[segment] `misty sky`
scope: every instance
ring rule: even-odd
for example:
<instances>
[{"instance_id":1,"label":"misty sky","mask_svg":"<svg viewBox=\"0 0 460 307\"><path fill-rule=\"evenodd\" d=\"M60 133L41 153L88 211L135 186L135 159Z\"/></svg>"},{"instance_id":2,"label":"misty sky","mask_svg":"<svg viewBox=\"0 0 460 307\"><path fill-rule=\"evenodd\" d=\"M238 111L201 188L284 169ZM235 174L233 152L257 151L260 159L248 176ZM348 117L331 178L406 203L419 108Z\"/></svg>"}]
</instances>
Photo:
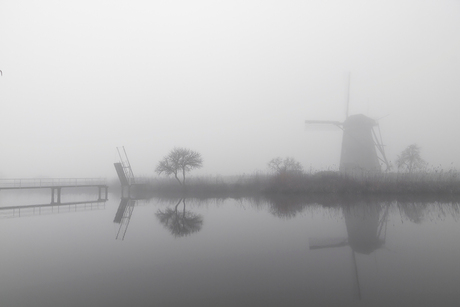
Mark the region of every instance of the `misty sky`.
<instances>
[{"instance_id":1,"label":"misty sky","mask_svg":"<svg viewBox=\"0 0 460 307\"><path fill-rule=\"evenodd\" d=\"M306 169L338 168L342 133L338 131L308 131L303 122L308 119L344 120L348 72L351 72L350 114L361 113L378 118L388 157L392 162L407 145L417 142L422 148L422 156L430 165L460 168L460 0L308 1L112 1L48 1L1 0L0 6L0 101L2 109L0 115L0 177L115 177L113 163L118 161L116 146L126 147L135 175L153 175L157 162L175 146L183 146L201 152L205 166L196 175L230 175L265 171L267 162L275 156L291 156L300 161Z\"/></svg>"}]
</instances>

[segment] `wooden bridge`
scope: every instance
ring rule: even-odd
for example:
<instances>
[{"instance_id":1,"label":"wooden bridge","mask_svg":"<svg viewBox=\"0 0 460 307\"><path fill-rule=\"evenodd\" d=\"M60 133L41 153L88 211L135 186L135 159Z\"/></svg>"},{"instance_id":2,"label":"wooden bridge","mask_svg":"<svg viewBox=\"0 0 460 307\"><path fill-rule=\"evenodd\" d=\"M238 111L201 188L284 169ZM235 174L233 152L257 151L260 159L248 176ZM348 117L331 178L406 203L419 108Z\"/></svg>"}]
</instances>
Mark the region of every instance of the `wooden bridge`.
<instances>
[{"instance_id":1,"label":"wooden bridge","mask_svg":"<svg viewBox=\"0 0 460 307\"><path fill-rule=\"evenodd\" d=\"M61 190L64 188L98 188L98 199L100 200L108 198L108 186L105 179L95 178L16 178L12 179L0 179L0 190L35 189L51 189L51 203L61 203Z\"/></svg>"}]
</instances>

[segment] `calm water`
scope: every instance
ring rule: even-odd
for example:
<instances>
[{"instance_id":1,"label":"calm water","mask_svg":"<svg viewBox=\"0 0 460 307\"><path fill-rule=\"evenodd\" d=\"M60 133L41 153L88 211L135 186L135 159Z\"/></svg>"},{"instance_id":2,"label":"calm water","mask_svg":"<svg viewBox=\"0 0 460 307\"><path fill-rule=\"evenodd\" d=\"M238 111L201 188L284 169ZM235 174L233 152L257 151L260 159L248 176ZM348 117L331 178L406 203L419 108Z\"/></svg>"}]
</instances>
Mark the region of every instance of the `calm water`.
<instances>
[{"instance_id":1,"label":"calm water","mask_svg":"<svg viewBox=\"0 0 460 307\"><path fill-rule=\"evenodd\" d=\"M460 306L460 230L458 206L450 204L408 204L359 202L351 206L324 207L320 205L302 205L294 202L284 205L246 200L206 201L185 200L120 202L118 196L110 195L107 203L92 203L55 207L0 210L0 306L230 306ZM0 207L49 203L49 193L16 193L0 191ZM94 201L98 195L64 195L62 201Z\"/></svg>"}]
</instances>

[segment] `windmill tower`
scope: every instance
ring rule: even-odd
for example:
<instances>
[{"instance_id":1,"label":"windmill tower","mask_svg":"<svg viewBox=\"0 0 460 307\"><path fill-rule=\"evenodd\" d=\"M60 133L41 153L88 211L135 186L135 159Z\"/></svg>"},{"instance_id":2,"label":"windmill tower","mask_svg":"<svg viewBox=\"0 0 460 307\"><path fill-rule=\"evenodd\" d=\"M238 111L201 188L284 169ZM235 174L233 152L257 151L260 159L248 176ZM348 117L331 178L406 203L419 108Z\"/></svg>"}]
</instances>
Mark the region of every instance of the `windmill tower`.
<instances>
[{"instance_id":1,"label":"windmill tower","mask_svg":"<svg viewBox=\"0 0 460 307\"><path fill-rule=\"evenodd\" d=\"M385 166L387 171L389 168L389 164L386 158L382 141L380 129L377 121L362 114L348 115L349 96L349 88L348 91L348 95L345 118L343 122L338 121L318 120L305 120L307 127L313 125L333 125L343 130L343 133L339 171L348 173L365 172L381 172L381 162Z\"/></svg>"}]
</instances>

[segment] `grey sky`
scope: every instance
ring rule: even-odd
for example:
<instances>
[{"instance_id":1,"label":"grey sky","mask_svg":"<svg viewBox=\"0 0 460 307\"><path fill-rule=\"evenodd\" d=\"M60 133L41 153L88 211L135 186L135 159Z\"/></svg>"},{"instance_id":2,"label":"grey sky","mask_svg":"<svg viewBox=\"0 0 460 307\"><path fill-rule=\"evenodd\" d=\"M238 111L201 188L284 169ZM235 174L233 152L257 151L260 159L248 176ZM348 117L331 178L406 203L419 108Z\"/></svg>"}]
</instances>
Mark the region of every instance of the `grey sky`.
<instances>
[{"instance_id":1,"label":"grey sky","mask_svg":"<svg viewBox=\"0 0 460 307\"><path fill-rule=\"evenodd\" d=\"M266 169L266 162L276 156L293 156L307 168L319 169L338 166L341 131L305 131L305 119L344 120L348 72L351 72L350 114L362 113L375 118L384 117L379 123L389 159L393 160L408 144L417 143L422 147L422 155L430 164L460 167L459 121L460 109L460 0L412 1L250 1L17 1L3 0L0 5L0 80L1 128L0 177L73 177L116 176L112 164L118 160L115 147L125 145L136 175L152 175L157 162L175 146L185 146L202 153L205 167L193 174L242 174Z\"/></svg>"}]
</instances>

